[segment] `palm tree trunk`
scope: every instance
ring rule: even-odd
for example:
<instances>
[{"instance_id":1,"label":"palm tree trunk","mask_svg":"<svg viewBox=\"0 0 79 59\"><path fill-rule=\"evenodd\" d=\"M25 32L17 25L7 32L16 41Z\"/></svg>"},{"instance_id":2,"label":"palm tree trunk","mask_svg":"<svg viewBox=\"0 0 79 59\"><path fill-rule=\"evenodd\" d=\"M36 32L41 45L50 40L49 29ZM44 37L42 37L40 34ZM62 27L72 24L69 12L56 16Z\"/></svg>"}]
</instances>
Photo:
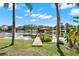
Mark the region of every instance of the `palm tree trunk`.
<instances>
[{"instance_id":1,"label":"palm tree trunk","mask_svg":"<svg viewBox=\"0 0 79 59\"><path fill-rule=\"evenodd\" d=\"M12 11L13 9L12 14L13 19L12 17L13 20L12 23L12 40L11 45L14 45L15 35L16 30L15 25L15 3L13 3L12 9L13 7Z\"/></svg>"},{"instance_id":2,"label":"palm tree trunk","mask_svg":"<svg viewBox=\"0 0 79 59\"><path fill-rule=\"evenodd\" d=\"M57 45L59 48L59 44L60 40L59 42L60 30L60 18L58 6L58 3L55 3L56 7L56 9L57 21L56 31L57 41Z\"/></svg>"}]
</instances>

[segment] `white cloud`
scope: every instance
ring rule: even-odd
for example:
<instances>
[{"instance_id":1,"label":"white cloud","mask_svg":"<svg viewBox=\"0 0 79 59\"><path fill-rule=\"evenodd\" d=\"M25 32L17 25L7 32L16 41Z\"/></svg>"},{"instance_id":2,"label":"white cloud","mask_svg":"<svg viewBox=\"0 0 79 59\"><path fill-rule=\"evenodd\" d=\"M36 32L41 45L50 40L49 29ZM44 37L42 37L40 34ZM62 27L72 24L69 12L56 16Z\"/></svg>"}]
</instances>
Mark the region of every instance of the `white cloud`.
<instances>
[{"instance_id":1,"label":"white cloud","mask_svg":"<svg viewBox=\"0 0 79 59\"><path fill-rule=\"evenodd\" d=\"M3 7L4 6L3 3L0 3L0 7Z\"/></svg>"},{"instance_id":2,"label":"white cloud","mask_svg":"<svg viewBox=\"0 0 79 59\"><path fill-rule=\"evenodd\" d=\"M12 3L9 3L9 8L12 8Z\"/></svg>"},{"instance_id":3,"label":"white cloud","mask_svg":"<svg viewBox=\"0 0 79 59\"><path fill-rule=\"evenodd\" d=\"M70 13L70 15L78 15L79 13L79 9L72 9Z\"/></svg>"},{"instance_id":4,"label":"white cloud","mask_svg":"<svg viewBox=\"0 0 79 59\"><path fill-rule=\"evenodd\" d=\"M30 13L30 10L25 10L26 13Z\"/></svg>"},{"instance_id":5,"label":"white cloud","mask_svg":"<svg viewBox=\"0 0 79 59\"><path fill-rule=\"evenodd\" d=\"M54 8L55 8L55 4L51 4L51 7Z\"/></svg>"},{"instance_id":6,"label":"white cloud","mask_svg":"<svg viewBox=\"0 0 79 59\"><path fill-rule=\"evenodd\" d=\"M38 9L38 11L42 11L42 9Z\"/></svg>"},{"instance_id":7,"label":"white cloud","mask_svg":"<svg viewBox=\"0 0 79 59\"><path fill-rule=\"evenodd\" d=\"M26 16L28 16L28 14L23 15Z\"/></svg>"},{"instance_id":8,"label":"white cloud","mask_svg":"<svg viewBox=\"0 0 79 59\"><path fill-rule=\"evenodd\" d=\"M24 18L21 16L16 16L16 18L20 19Z\"/></svg>"},{"instance_id":9,"label":"white cloud","mask_svg":"<svg viewBox=\"0 0 79 59\"><path fill-rule=\"evenodd\" d=\"M62 3L60 7L60 9L64 9L74 7L76 5L74 4L69 4L69 5L66 3Z\"/></svg>"},{"instance_id":10,"label":"white cloud","mask_svg":"<svg viewBox=\"0 0 79 59\"><path fill-rule=\"evenodd\" d=\"M49 19L53 17L50 15L41 15L37 17L43 19Z\"/></svg>"},{"instance_id":11,"label":"white cloud","mask_svg":"<svg viewBox=\"0 0 79 59\"><path fill-rule=\"evenodd\" d=\"M9 10L12 10L12 3L9 4ZM15 8L17 8L15 7ZM15 5L16 6L16 5Z\"/></svg>"},{"instance_id":12,"label":"white cloud","mask_svg":"<svg viewBox=\"0 0 79 59\"><path fill-rule=\"evenodd\" d=\"M32 17L37 17L41 14L31 14Z\"/></svg>"},{"instance_id":13,"label":"white cloud","mask_svg":"<svg viewBox=\"0 0 79 59\"><path fill-rule=\"evenodd\" d=\"M34 22L37 20L35 19L30 20L33 22Z\"/></svg>"},{"instance_id":14,"label":"white cloud","mask_svg":"<svg viewBox=\"0 0 79 59\"><path fill-rule=\"evenodd\" d=\"M42 19L49 19L53 17L50 15L45 14L41 14L37 13L38 14L31 14L32 17L36 17Z\"/></svg>"}]
</instances>

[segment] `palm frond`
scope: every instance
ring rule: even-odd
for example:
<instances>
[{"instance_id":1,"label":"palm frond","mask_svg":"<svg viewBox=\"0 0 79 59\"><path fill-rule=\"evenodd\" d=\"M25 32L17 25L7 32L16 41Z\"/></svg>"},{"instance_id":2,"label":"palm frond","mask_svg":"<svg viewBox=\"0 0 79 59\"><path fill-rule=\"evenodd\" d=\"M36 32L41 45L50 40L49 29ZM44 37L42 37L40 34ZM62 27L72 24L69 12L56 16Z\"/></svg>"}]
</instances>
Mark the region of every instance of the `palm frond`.
<instances>
[{"instance_id":1,"label":"palm frond","mask_svg":"<svg viewBox=\"0 0 79 59\"><path fill-rule=\"evenodd\" d=\"M9 7L9 3L4 3L4 7L8 8Z\"/></svg>"},{"instance_id":2,"label":"palm frond","mask_svg":"<svg viewBox=\"0 0 79 59\"><path fill-rule=\"evenodd\" d=\"M33 8L32 9L32 4L30 3L25 3L26 7L27 6L30 11L31 12Z\"/></svg>"},{"instance_id":3,"label":"palm frond","mask_svg":"<svg viewBox=\"0 0 79 59\"><path fill-rule=\"evenodd\" d=\"M76 6L79 7L79 3L75 3ZM73 3L67 3L68 5L71 4L73 5Z\"/></svg>"},{"instance_id":4,"label":"palm frond","mask_svg":"<svg viewBox=\"0 0 79 59\"><path fill-rule=\"evenodd\" d=\"M79 3L75 3L77 7L79 7Z\"/></svg>"},{"instance_id":5,"label":"palm frond","mask_svg":"<svg viewBox=\"0 0 79 59\"><path fill-rule=\"evenodd\" d=\"M75 20L73 20L74 22L79 23L79 21Z\"/></svg>"},{"instance_id":6,"label":"palm frond","mask_svg":"<svg viewBox=\"0 0 79 59\"><path fill-rule=\"evenodd\" d=\"M72 18L76 19L79 19L79 16L75 16Z\"/></svg>"}]
</instances>

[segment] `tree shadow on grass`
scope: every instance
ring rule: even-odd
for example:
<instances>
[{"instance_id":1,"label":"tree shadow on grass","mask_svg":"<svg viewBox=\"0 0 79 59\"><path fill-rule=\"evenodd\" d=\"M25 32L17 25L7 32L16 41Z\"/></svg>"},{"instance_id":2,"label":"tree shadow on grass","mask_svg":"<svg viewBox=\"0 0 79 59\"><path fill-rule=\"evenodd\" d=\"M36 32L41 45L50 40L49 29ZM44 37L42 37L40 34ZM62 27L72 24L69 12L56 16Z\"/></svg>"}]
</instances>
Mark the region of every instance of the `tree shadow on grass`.
<instances>
[{"instance_id":1,"label":"tree shadow on grass","mask_svg":"<svg viewBox=\"0 0 79 59\"><path fill-rule=\"evenodd\" d=\"M6 50L2 50L3 49L13 46L10 44L2 47L0 47L0 51L1 50L3 51L1 52L0 52L0 56L4 56L7 55L6 52L7 54Z\"/></svg>"},{"instance_id":2,"label":"tree shadow on grass","mask_svg":"<svg viewBox=\"0 0 79 59\"><path fill-rule=\"evenodd\" d=\"M0 53L0 56L5 56L7 54L5 53Z\"/></svg>"},{"instance_id":3,"label":"tree shadow on grass","mask_svg":"<svg viewBox=\"0 0 79 59\"><path fill-rule=\"evenodd\" d=\"M0 47L0 49L4 49L9 47L13 45L10 44L2 47Z\"/></svg>"},{"instance_id":4,"label":"tree shadow on grass","mask_svg":"<svg viewBox=\"0 0 79 59\"><path fill-rule=\"evenodd\" d=\"M61 56L65 56L63 52L60 47L61 46L57 47L57 50L60 55Z\"/></svg>"}]
</instances>

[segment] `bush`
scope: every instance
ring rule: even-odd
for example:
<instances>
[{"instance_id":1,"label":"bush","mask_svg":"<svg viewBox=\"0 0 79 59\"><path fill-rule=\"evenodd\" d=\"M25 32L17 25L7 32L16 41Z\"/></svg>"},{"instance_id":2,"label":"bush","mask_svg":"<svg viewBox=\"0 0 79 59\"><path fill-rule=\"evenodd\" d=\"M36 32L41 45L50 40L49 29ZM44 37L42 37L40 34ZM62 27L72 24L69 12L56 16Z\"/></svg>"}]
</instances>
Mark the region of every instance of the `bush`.
<instances>
[{"instance_id":1,"label":"bush","mask_svg":"<svg viewBox=\"0 0 79 59\"><path fill-rule=\"evenodd\" d=\"M52 40L52 36L50 36L46 34L41 34L40 37L41 41L44 42L51 42Z\"/></svg>"}]
</instances>

